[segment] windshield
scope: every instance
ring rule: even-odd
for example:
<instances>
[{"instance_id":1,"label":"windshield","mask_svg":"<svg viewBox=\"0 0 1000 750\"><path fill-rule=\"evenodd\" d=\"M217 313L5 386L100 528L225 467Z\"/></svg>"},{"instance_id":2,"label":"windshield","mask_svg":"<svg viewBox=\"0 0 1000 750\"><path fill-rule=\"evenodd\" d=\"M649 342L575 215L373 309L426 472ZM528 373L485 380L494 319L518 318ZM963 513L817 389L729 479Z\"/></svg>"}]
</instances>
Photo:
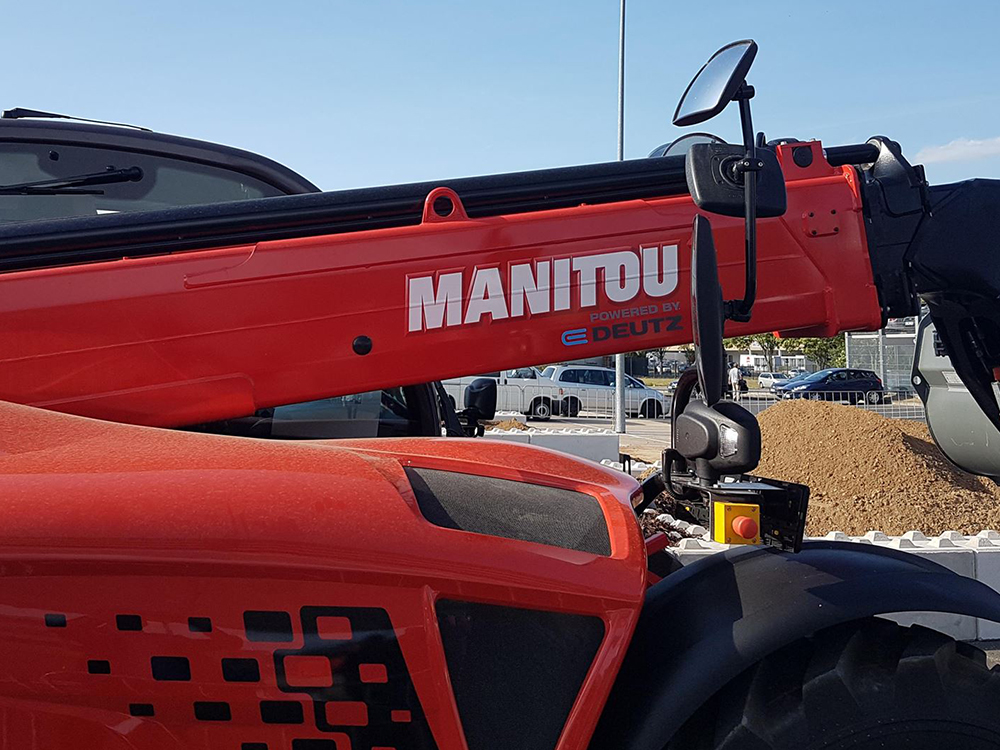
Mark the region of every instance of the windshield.
<instances>
[{"instance_id":1,"label":"windshield","mask_svg":"<svg viewBox=\"0 0 1000 750\"><path fill-rule=\"evenodd\" d=\"M827 369L818 371L810 375L805 375L800 378L796 378L796 381L800 379L806 382L815 382L822 381L835 372L833 369Z\"/></svg>"},{"instance_id":2,"label":"windshield","mask_svg":"<svg viewBox=\"0 0 1000 750\"><path fill-rule=\"evenodd\" d=\"M543 371L541 375L542 378L547 378L551 379L555 372L555 366L547 366Z\"/></svg>"},{"instance_id":3,"label":"windshield","mask_svg":"<svg viewBox=\"0 0 1000 750\"><path fill-rule=\"evenodd\" d=\"M117 170L141 170L141 179L95 185L90 189L50 194L0 194L0 223L162 209L187 205L244 200L284 195L284 191L237 171L160 155L105 148L73 145L9 142L0 144L0 187L53 180L63 180Z\"/></svg>"}]
</instances>

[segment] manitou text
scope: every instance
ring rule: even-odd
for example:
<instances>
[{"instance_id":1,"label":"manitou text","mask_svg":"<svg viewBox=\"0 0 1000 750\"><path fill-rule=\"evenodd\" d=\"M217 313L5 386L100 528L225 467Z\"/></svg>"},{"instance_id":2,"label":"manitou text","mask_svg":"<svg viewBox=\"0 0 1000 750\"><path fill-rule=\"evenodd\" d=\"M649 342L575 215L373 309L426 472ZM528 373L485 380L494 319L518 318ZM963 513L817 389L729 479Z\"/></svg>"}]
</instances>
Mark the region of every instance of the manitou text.
<instances>
[{"instance_id":1,"label":"manitou text","mask_svg":"<svg viewBox=\"0 0 1000 750\"><path fill-rule=\"evenodd\" d=\"M643 292L648 298L662 298L674 292L678 283L678 250L676 244L642 247L638 250L620 250L582 256L509 264L505 270L499 266L475 266L469 271L451 271L433 275L411 276L407 280L408 331L412 332L479 323L487 315L494 321L598 306L602 295L613 304L629 303Z\"/></svg>"}]
</instances>

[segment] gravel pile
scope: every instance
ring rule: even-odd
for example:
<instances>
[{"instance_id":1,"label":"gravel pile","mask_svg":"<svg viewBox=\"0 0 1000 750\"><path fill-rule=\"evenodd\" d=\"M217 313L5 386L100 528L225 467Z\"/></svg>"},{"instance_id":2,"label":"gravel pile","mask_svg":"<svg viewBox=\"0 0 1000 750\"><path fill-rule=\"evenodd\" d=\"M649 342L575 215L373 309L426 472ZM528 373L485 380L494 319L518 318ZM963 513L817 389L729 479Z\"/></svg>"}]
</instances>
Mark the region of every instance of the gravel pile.
<instances>
[{"instance_id":1,"label":"gravel pile","mask_svg":"<svg viewBox=\"0 0 1000 750\"><path fill-rule=\"evenodd\" d=\"M835 529L856 536L875 529L895 536L915 529L934 536L950 529L967 534L1000 527L1000 489L993 482L964 473L952 466L935 445L923 423L886 418L860 408L805 400L783 401L758 415L763 439L762 461L753 474L810 485L811 491L806 534L817 537Z\"/></svg>"}]
</instances>

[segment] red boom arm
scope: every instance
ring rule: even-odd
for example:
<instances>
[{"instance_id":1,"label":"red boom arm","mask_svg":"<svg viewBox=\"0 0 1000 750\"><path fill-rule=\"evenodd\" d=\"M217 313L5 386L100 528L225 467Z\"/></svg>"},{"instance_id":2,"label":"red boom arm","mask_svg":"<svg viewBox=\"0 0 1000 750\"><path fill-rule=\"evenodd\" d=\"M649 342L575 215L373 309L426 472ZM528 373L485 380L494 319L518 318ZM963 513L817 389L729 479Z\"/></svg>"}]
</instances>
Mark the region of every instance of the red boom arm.
<instances>
[{"instance_id":1,"label":"red boom arm","mask_svg":"<svg viewBox=\"0 0 1000 750\"><path fill-rule=\"evenodd\" d=\"M430 194L420 225L295 239L0 274L0 399L72 413L146 425L175 426L247 415L260 408L524 365L690 342L690 231L695 208L688 195L467 219L455 194L443 189ZM778 150L787 182L788 209L784 217L759 222L758 298L751 323L727 327L728 336L773 330L827 336L846 330L875 330L881 325L854 168L829 166L817 141L810 167L798 167L786 146ZM725 298L742 296L744 274L742 221L713 217ZM442 219L432 207L441 195L457 199L454 213Z\"/></svg>"}]
</instances>

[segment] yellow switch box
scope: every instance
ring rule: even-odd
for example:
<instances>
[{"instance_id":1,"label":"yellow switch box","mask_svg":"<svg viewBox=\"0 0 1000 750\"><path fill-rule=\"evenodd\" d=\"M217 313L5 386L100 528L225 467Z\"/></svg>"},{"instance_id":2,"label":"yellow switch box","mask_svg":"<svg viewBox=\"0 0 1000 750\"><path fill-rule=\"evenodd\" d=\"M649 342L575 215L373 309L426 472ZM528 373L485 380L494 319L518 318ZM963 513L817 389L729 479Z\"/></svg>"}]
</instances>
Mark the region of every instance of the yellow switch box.
<instances>
[{"instance_id":1,"label":"yellow switch box","mask_svg":"<svg viewBox=\"0 0 1000 750\"><path fill-rule=\"evenodd\" d=\"M760 544L760 510L759 505L716 501L713 508L713 541L729 544Z\"/></svg>"}]
</instances>

